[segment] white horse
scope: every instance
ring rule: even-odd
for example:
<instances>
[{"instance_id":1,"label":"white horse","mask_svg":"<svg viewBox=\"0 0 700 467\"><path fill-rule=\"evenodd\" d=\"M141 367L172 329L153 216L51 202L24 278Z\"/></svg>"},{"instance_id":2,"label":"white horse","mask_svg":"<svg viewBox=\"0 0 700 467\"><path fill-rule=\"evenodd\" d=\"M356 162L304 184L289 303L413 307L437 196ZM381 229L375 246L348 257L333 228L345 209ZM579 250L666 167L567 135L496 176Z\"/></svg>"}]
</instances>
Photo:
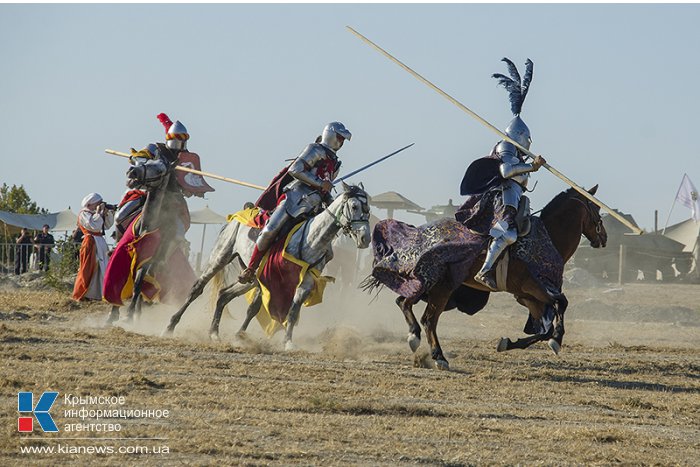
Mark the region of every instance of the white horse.
<instances>
[{"instance_id":1,"label":"white horse","mask_svg":"<svg viewBox=\"0 0 700 467\"><path fill-rule=\"evenodd\" d=\"M367 194L361 186L349 186L343 183L343 192L323 211L316 216L305 221L303 225L293 234L287 247L287 251L321 271L333 257L332 241L340 231L354 238L357 247L363 249L368 247L370 243L369 215L370 211ZM241 269L249 262L259 230L232 220L220 233L210 257L208 266L193 286L187 299L180 309L174 314L164 334L171 335L187 308L203 291L207 283L236 258ZM295 292L288 316L284 341L286 350L293 350L292 333L299 316L300 308L314 288L314 279L309 268ZM210 337L218 340L219 324L223 310L228 302L258 286L256 281L250 284L235 283L219 291L213 320L210 329ZM261 302L259 294L248 309L246 318L239 331L240 334L246 330L249 323L259 310Z\"/></svg>"}]
</instances>

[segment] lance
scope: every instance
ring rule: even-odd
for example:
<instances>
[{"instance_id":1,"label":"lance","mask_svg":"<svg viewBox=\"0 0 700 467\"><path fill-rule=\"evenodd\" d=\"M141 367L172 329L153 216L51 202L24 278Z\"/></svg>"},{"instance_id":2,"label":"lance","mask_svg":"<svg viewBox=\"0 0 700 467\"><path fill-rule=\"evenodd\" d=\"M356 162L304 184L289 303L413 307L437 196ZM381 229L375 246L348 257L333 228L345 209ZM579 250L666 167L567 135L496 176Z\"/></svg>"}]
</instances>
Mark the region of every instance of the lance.
<instances>
[{"instance_id":1,"label":"lance","mask_svg":"<svg viewBox=\"0 0 700 467\"><path fill-rule=\"evenodd\" d=\"M265 190L265 187L249 183L218 175L181 166L177 165L174 169L178 170L191 173L216 179L260 190ZM109 154L115 155L127 158L131 158L132 157L128 154L110 149L106 149L105 152Z\"/></svg>"},{"instance_id":2,"label":"lance","mask_svg":"<svg viewBox=\"0 0 700 467\"><path fill-rule=\"evenodd\" d=\"M497 134L504 140L513 144L521 151L533 159L536 155L516 142L490 123L428 80L394 57L389 53L350 26L345 26L348 30L389 59L400 66L414 77L434 90L465 112L487 127ZM604 209L611 215L630 229L636 234L641 234L644 232L604 203L596 198L556 169L547 163L542 166L552 173L592 202Z\"/></svg>"},{"instance_id":3,"label":"lance","mask_svg":"<svg viewBox=\"0 0 700 467\"><path fill-rule=\"evenodd\" d=\"M369 168L407 149L416 143L412 143L408 145L395 151L372 162L360 168L355 170L344 176L334 181L333 184L335 185L347 179L352 176Z\"/></svg>"}]
</instances>

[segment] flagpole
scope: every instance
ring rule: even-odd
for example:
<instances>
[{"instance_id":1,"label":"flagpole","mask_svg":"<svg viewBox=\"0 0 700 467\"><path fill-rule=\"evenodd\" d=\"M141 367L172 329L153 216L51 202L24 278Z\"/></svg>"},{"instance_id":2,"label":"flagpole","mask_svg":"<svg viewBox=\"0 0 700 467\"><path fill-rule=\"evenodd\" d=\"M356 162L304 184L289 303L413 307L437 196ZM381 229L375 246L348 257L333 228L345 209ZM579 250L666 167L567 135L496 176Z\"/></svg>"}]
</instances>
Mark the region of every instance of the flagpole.
<instances>
[{"instance_id":1,"label":"flagpole","mask_svg":"<svg viewBox=\"0 0 700 467\"><path fill-rule=\"evenodd\" d=\"M684 174L684 176L678 189L670 210L663 229L662 231L662 235L664 235L670 219L671 214L680 193L681 188L683 187L683 183L687 174Z\"/></svg>"},{"instance_id":2,"label":"flagpole","mask_svg":"<svg viewBox=\"0 0 700 467\"><path fill-rule=\"evenodd\" d=\"M673 199L675 200L674 201L672 205L665 223L664 227L662 231L662 235L664 235L673 209L675 205L677 197Z\"/></svg>"}]
</instances>

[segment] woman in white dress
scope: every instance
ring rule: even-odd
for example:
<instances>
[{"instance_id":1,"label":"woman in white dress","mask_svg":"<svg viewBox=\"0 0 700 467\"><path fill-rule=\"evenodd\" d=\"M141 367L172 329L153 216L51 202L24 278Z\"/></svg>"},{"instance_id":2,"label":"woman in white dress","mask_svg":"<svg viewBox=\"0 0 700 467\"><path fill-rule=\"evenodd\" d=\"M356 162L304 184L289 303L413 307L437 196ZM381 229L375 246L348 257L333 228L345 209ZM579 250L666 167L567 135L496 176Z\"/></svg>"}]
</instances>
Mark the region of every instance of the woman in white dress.
<instances>
[{"instance_id":1,"label":"woman in white dress","mask_svg":"<svg viewBox=\"0 0 700 467\"><path fill-rule=\"evenodd\" d=\"M112 226L114 221L114 211L107 207L99 193L91 193L84 197L81 204L82 208L78 216L78 226L84 234L80 250L80 265L72 296L74 300L90 299L95 300L102 300L102 286L108 261L108 248L103 233Z\"/></svg>"}]
</instances>

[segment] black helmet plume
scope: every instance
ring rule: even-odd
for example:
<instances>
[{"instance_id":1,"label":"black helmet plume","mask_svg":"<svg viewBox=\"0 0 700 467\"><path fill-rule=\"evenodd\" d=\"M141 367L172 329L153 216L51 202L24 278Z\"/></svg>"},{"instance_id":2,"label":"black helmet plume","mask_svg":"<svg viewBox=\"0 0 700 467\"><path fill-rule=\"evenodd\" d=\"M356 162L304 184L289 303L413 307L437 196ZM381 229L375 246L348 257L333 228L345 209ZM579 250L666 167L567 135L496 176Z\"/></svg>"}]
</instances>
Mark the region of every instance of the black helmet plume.
<instances>
[{"instance_id":1,"label":"black helmet plume","mask_svg":"<svg viewBox=\"0 0 700 467\"><path fill-rule=\"evenodd\" d=\"M533 62L529 59L526 60L526 72L522 80L515 64L506 57L501 60L506 63L510 77L500 74L493 74L492 77L498 79L498 84L504 87L508 92L511 105L511 110L514 116L519 116L521 112L524 101L528 92L533 75Z\"/></svg>"}]
</instances>

